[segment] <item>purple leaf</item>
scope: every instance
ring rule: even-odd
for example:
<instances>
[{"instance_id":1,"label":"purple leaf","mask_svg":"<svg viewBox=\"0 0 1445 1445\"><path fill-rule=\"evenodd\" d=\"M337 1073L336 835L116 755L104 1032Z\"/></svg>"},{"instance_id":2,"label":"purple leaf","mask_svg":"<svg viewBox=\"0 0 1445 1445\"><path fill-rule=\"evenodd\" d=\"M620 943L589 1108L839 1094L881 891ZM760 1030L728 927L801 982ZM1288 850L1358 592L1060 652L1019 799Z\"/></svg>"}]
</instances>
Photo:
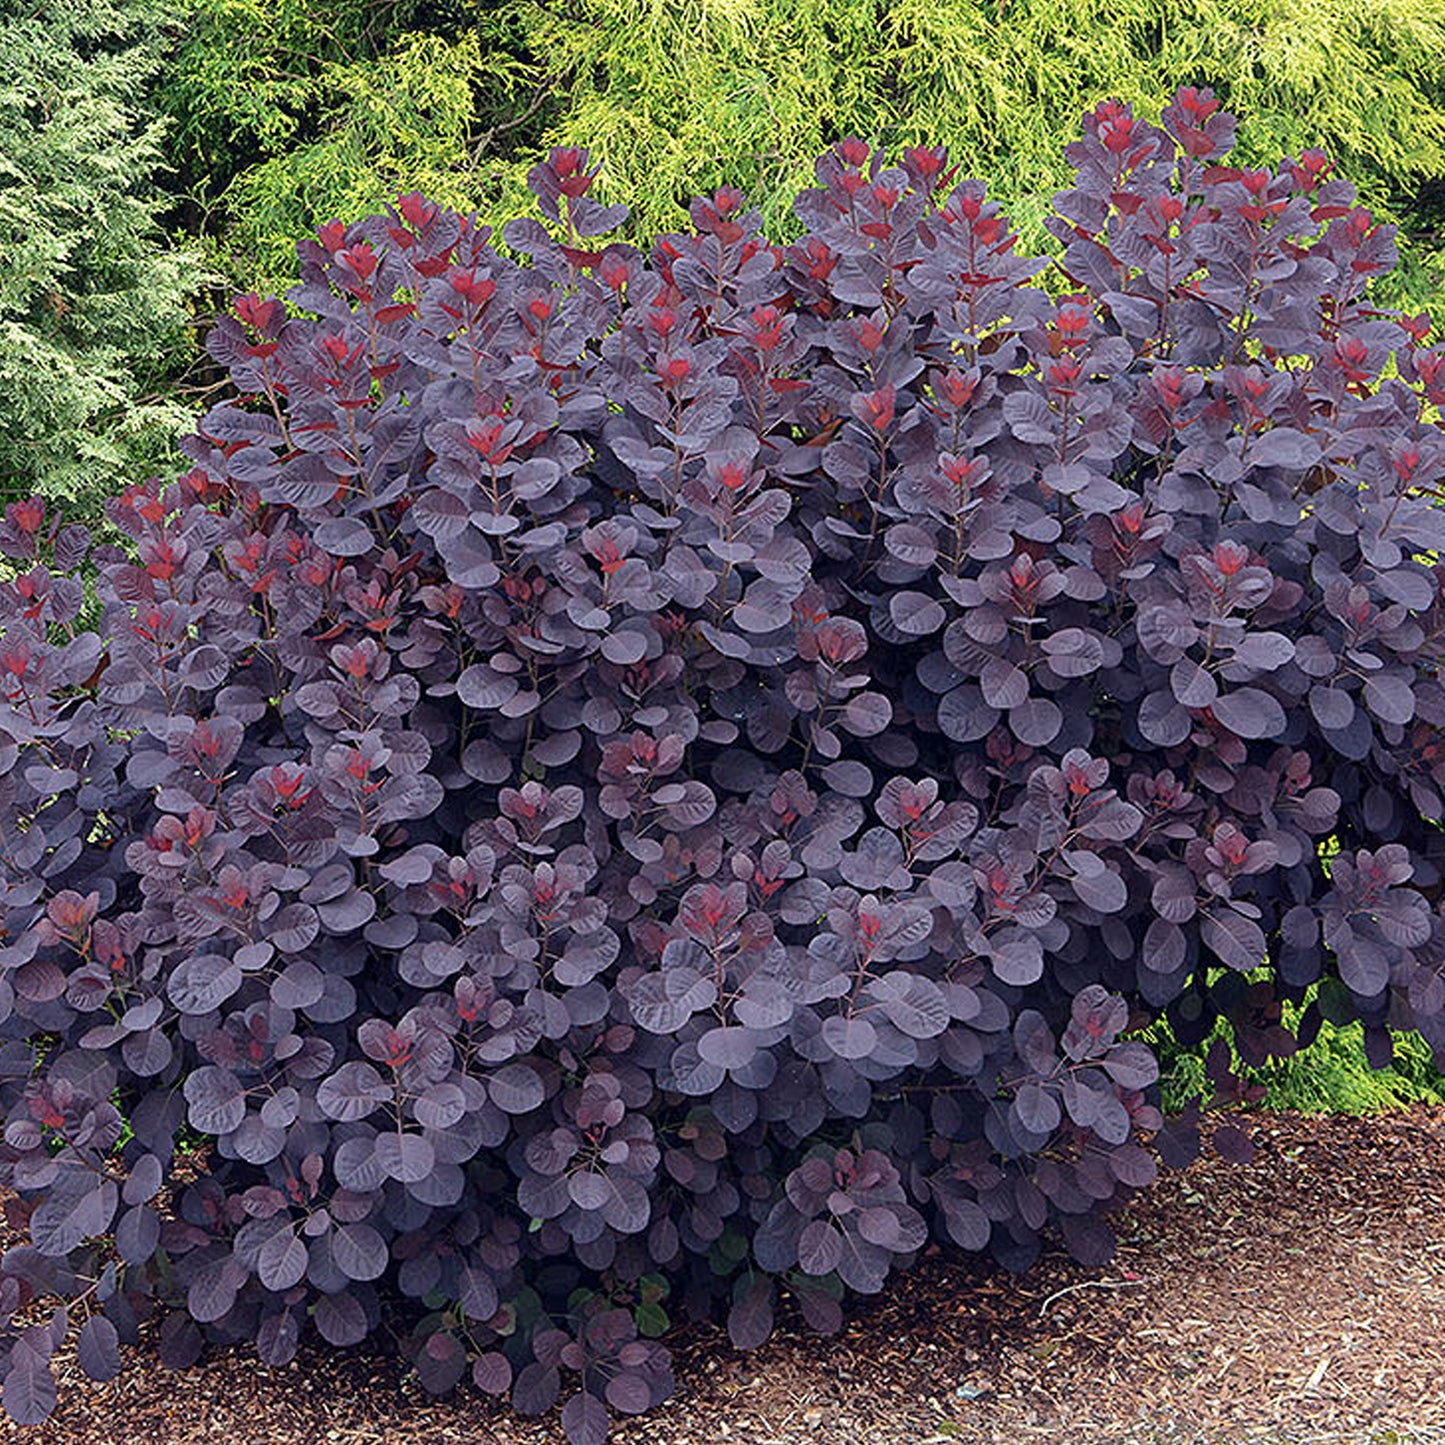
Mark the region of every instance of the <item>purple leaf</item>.
<instances>
[{"instance_id":1,"label":"purple leaf","mask_svg":"<svg viewBox=\"0 0 1445 1445\"><path fill-rule=\"evenodd\" d=\"M1226 967L1246 972L1257 967L1266 959L1266 945L1263 932L1255 922L1227 908L1219 908L1202 915L1200 922L1200 939Z\"/></svg>"},{"instance_id":2,"label":"purple leaf","mask_svg":"<svg viewBox=\"0 0 1445 1445\"><path fill-rule=\"evenodd\" d=\"M122 1213L115 1227L115 1239L117 1254L126 1264L137 1266L145 1264L151 1259L160 1243L161 1223L156 1210L148 1205L138 1205Z\"/></svg>"},{"instance_id":3,"label":"purple leaf","mask_svg":"<svg viewBox=\"0 0 1445 1445\"><path fill-rule=\"evenodd\" d=\"M605 1405L595 1396L581 1391L567 1400L562 1409L561 1420L563 1428L570 1445L604 1445L610 1430L610 1421Z\"/></svg>"},{"instance_id":4,"label":"purple leaf","mask_svg":"<svg viewBox=\"0 0 1445 1445\"><path fill-rule=\"evenodd\" d=\"M818 1276L830 1274L837 1268L843 1258L844 1244L842 1233L828 1220L815 1220L804 1227L798 1244L798 1259L800 1268L807 1274Z\"/></svg>"},{"instance_id":5,"label":"purple leaf","mask_svg":"<svg viewBox=\"0 0 1445 1445\"><path fill-rule=\"evenodd\" d=\"M118 1346L119 1341L118 1332L110 1320L101 1315L93 1315L80 1329L77 1345L77 1358L81 1368L88 1378L103 1382L114 1378L120 1373L121 1365Z\"/></svg>"},{"instance_id":6,"label":"purple leaf","mask_svg":"<svg viewBox=\"0 0 1445 1445\"><path fill-rule=\"evenodd\" d=\"M759 1046L756 1034L750 1028L730 1026L714 1028L701 1035L697 1041L698 1052L702 1059L723 1069L740 1069L747 1065L753 1058Z\"/></svg>"},{"instance_id":7,"label":"purple leaf","mask_svg":"<svg viewBox=\"0 0 1445 1445\"><path fill-rule=\"evenodd\" d=\"M1019 705L1010 708L1008 714L1010 729L1019 741L1033 747L1043 747L1055 740L1063 724L1063 714L1055 703L1045 698L1033 698Z\"/></svg>"},{"instance_id":8,"label":"purple leaf","mask_svg":"<svg viewBox=\"0 0 1445 1445\"><path fill-rule=\"evenodd\" d=\"M331 1256L337 1267L349 1279L355 1281L368 1281L380 1278L385 1272L388 1262L388 1249L381 1235L365 1222L340 1225L331 1235Z\"/></svg>"},{"instance_id":9,"label":"purple leaf","mask_svg":"<svg viewBox=\"0 0 1445 1445\"><path fill-rule=\"evenodd\" d=\"M1050 1134L1060 1124L1061 1112L1058 1102L1053 1095L1035 1083L1022 1085L1016 1094L1014 1105L1019 1121L1026 1129L1035 1134Z\"/></svg>"},{"instance_id":10,"label":"purple leaf","mask_svg":"<svg viewBox=\"0 0 1445 1445\"><path fill-rule=\"evenodd\" d=\"M307 1269L308 1253L304 1242L293 1234L289 1228L271 1235L261 1247L257 1255L256 1274L266 1288L278 1293L284 1292L300 1281Z\"/></svg>"},{"instance_id":11,"label":"purple leaf","mask_svg":"<svg viewBox=\"0 0 1445 1445\"><path fill-rule=\"evenodd\" d=\"M889 605L890 617L896 627L905 634L919 637L931 635L944 625L946 618L943 608L936 599L918 592L904 591L893 594Z\"/></svg>"},{"instance_id":12,"label":"purple leaf","mask_svg":"<svg viewBox=\"0 0 1445 1445\"><path fill-rule=\"evenodd\" d=\"M728 1333L733 1344L737 1349L750 1350L760 1347L771 1335L774 1323L774 1289L771 1282L764 1277L750 1282L736 1294L728 1316Z\"/></svg>"},{"instance_id":13,"label":"purple leaf","mask_svg":"<svg viewBox=\"0 0 1445 1445\"><path fill-rule=\"evenodd\" d=\"M366 554L375 544L375 538L370 528L359 519L337 518L320 524L313 533L314 541L325 551L336 557L356 557Z\"/></svg>"},{"instance_id":14,"label":"purple leaf","mask_svg":"<svg viewBox=\"0 0 1445 1445\"><path fill-rule=\"evenodd\" d=\"M518 1115L528 1113L540 1106L546 1097L544 1086L535 1071L523 1064L510 1064L497 1070L487 1078L488 1091L497 1107L507 1114Z\"/></svg>"},{"instance_id":15,"label":"purple leaf","mask_svg":"<svg viewBox=\"0 0 1445 1445\"><path fill-rule=\"evenodd\" d=\"M1096 854L1071 853L1066 856L1076 871L1068 880L1080 902L1100 913L1108 914L1120 911L1128 902L1128 890L1123 878L1100 860Z\"/></svg>"},{"instance_id":16,"label":"purple leaf","mask_svg":"<svg viewBox=\"0 0 1445 1445\"><path fill-rule=\"evenodd\" d=\"M890 1022L903 1033L915 1039L933 1038L944 1032L949 1025L949 1013L943 993L933 981L916 974L899 971L884 975L871 985L870 992L880 1003Z\"/></svg>"},{"instance_id":17,"label":"purple leaf","mask_svg":"<svg viewBox=\"0 0 1445 1445\"><path fill-rule=\"evenodd\" d=\"M56 1382L47 1356L43 1357L32 1347L27 1339L20 1339L12 1350L3 1388L3 1406L14 1423L21 1426L41 1425L55 1409L58 1397Z\"/></svg>"},{"instance_id":18,"label":"purple leaf","mask_svg":"<svg viewBox=\"0 0 1445 1445\"><path fill-rule=\"evenodd\" d=\"M426 1179L432 1172L436 1159L434 1147L428 1138L415 1134L400 1134L387 1132L377 1136L374 1156L377 1164L388 1177L405 1184L416 1184Z\"/></svg>"},{"instance_id":19,"label":"purple leaf","mask_svg":"<svg viewBox=\"0 0 1445 1445\"><path fill-rule=\"evenodd\" d=\"M822 1026L822 1037L832 1051L840 1058L850 1060L866 1058L873 1050L877 1041L876 1030L866 1018L835 1015L826 1019Z\"/></svg>"},{"instance_id":20,"label":"purple leaf","mask_svg":"<svg viewBox=\"0 0 1445 1445\"><path fill-rule=\"evenodd\" d=\"M122 1190L123 1203L132 1206L145 1203L154 1198L161 1188L163 1181L163 1167L160 1160L153 1154L140 1155L132 1165Z\"/></svg>"},{"instance_id":21,"label":"purple leaf","mask_svg":"<svg viewBox=\"0 0 1445 1445\"><path fill-rule=\"evenodd\" d=\"M520 1414L534 1416L546 1413L554 1404L560 1392L560 1375L555 1367L533 1362L522 1369L518 1374L512 1388L512 1405Z\"/></svg>"},{"instance_id":22,"label":"purple leaf","mask_svg":"<svg viewBox=\"0 0 1445 1445\"><path fill-rule=\"evenodd\" d=\"M1211 1139L1214 1148L1221 1157L1231 1163L1246 1164L1252 1162L1255 1152L1254 1144L1242 1130L1230 1125L1223 1125L1216 1129Z\"/></svg>"},{"instance_id":23,"label":"purple leaf","mask_svg":"<svg viewBox=\"0 0 1445 1445\"><path fill-rule=\"evenodd\" d=\"M606 1383L605 1396L607 1404L624 1414L638 1415L646 1412L653 1405L654 1393L645 1376L636 1371L627 1371L616 1375Z\"/></svg>"},{"instance_id":24,"label":"purple leaf","mask_svg":"<svg viewBox=\"0 0 1445 1445\"><path fill-rule=\"evenodd\" d=\"M1372 713L1383 721L1398 725L1408 724L1415 715L1415 695L1409 678L1388 671L1367 677L1363 689L1365 703Z\"/></svg>"},{"instance_id":25,"label":"purple leaf","mask_svg":"<svg viewBox=\"0 0 1445 1445\"><path fill-rule=\"evenodd\" d=\"M471 666L463 672L457 683L457 696L467 707L485 711L493 711L505 707L518 693L520 685L516 677L510 674L500 674L485 666Z\"/></svg>"},{"instance_id":26,"label":"purple leaf","mask_svg":"<svg viewBox=\"0 0 1445 1445\"><path fill-rule=\"evenodd\" d=\"M1283 708L1275 698L1255 688L1242 687L1220 695L1212 705L1213 714L1223 725L1240 738L1249 739L1275 737L1285 730L1285 716Z\"/></svg>"},{"instance_id":27,"label":"purple leaf","mask_svg":"<svg viewBox=\"0 0 1445 1445\"><path fill-rule=\"evenodd\" d=\"M257 1352L263 1363L272 1368L283 1367L294 1359L299 1342L300 1332L294 1315L289 1310L267 1317L261 1324L257 1332Z\"/></svg>"},{"instance_id":28,"label":"purple leaf","mask_svg":"<svg viewBox=\"0 0 1445 1445\"><path fill-rule=\"evenodd\" d=\"M1159 1078L1158 1062L1150 1048L1145 1044L1137 1042L1125 1042L1114 1046L1103 1061L1105 1070L1114 1081L1122 1087L1134 1091L1144 1090Z\"/></svg>"},{"instance_id":29,"label":"purple leaf","mask_svg":"<svg viewBox=\"0 0 1445 1445\"><path fill-rule=\"evenodd\" d=\"M1303 471L1315 465L1322 455L1318 442L1298 430L1283 426L1274 426L1252 441L1248 458L1257 465L1281 466L1292 470Z\"/></svg>"},{"instance_id":30,"label":"purple leaf","mask_svg":"<svg viewBox=\"0 0 1445 1445\"><path fill-rule=\"evenodd\" d=\"M875 736L887 727L892 718L892 706L886 697L876 692L865 692L857 694L848 701L843 712L843 724L854 736L866 738Z\"/></svg>"},{"instance_id":31,"label":"purple leaf","mask_svg":"<svg viewBox=\"0 0 1445 1445\"><path fill-rule=\"evenodd\" d=\"M513 1373L511 1364L504 1355L496 1351L487 1351L479 1355L473 1363L472 1374L473 1383L486 1393L493 1395L505 1395L512 1387Z\"/></svg>"},{"instance_id":32,"label":"purple leaf","mask_svg":"<svg viewBox=\"0 0 1445 1445\"><path fill-rule=\"evenodd\" d=\"M1041 946L1035 936L1015 930L994 940L990 952L990 960L994 972L1002 982L1021 987L1037 982L1044 972L1044 961Z\"/></svg>"},{"instance_id":33,"label":"purple leaf","mask_svg":"<svg viewBox=\"0 0 1445 1445\"><path fill-rule=\"evenodd\" d=\"M324 1294L317 1300L313 1316L316 1327L322 1338L335 1347L344 1348L360 1343L370 1331L365 1309L355 1297L347 1292Z\"/></svg>"},{"instance_id":34,"label":"purple leaf","mask_svg":"<svg viewBox=\"0 0 1445 1445\"><path fill-rule=\"evenodd\" d=\"M1218 697L1218 687L1212 675L1187 656L1175 664L1171 672L1170 682L1173 695L1181 706L1192 709L1202 709L1210 707Z\"/></svg>"},{"instance_id":35,"label":"purple leaf","mask_svg":"<svg viewBox=\"0 0 1445 1445\"><path fill-rule=\"evenodd\" d=\"M1027 700L1029 695L1028 675L1020 667L1003 658L991 658L983 667L980 680L984 700L991 707L1002 711L1022 706Z\"/></svg>"},{"instance_id":36,"label":"purple leaf","mask_svg":"<svg viewBox=\"0 0 1445 1445\"><path fill-rule=\"evenodd\" d=\"M365 1061L354 1060L343 1065L319 1085L317 1092L317 1104L328 1117L341 1122L353 1122L367 1117L391 1096L391 1091L373 1066Z\"/></svg>"},{"instance_id":37,"label":"purple leaf","mask_svg":"<svg viewBox=\"0 0 1445 1445\"><path fill-rule=\"evenodd\" d=\"M182 1014L203 1015L218 1008L238 991L242 983L242 972L230 959L216 955L202 954L182 962L172 974L167 986L168 996Z\"/></svg>"},{"instance_id":38,"label":"purple leaf","mask_svg":"<svg viewBox=\"0 0 1445 1445\"><path fill-rule=\"evenodd\" d=\"M84 1240L104 1234L110 1228L119 1200L119 1192L113 1182L86 1169L63 1167L58 1178L30 1217L30 1241L41 1254L58 1257L66 1255Z\"/></svg>"}]
</instances>

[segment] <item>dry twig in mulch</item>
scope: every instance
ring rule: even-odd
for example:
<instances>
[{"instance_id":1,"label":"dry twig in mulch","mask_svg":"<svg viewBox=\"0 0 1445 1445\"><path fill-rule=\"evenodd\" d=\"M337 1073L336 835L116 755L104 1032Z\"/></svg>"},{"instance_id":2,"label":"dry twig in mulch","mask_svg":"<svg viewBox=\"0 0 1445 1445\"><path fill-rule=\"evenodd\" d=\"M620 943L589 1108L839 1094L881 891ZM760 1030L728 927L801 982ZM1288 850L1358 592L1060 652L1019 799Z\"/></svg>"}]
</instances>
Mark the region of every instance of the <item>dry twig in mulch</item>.
<instances>
[{"instance_id":1,"label":"dry twig in mulch","mask_svg":"<svg viewBox=\"0 0 1445 1445\"><path fill-rule=\"evenodd\" d=\"M1121 1248L1109 1268L1089 1272L1054 1254L1023 1279L956 1256L929 1258L877 1301L856 1309L842 1335L827 1341L786 1329L755 1355L739 1355L715 1327L678 1332L678 1398L616 1431L617 1445L793 1445L1019 1445L1310 1445L1328 1441L1445 1444L1445 1110L1420 1108L1372 1120L1255 1115L1247 1125L1261 1151L1251 1167L1208 1159L1161 1184L1120 1216ZM118 1381L96 1387L69 1371L55 1418L40 1430L12 1433L37 1445L294 1445L559 1445L556 1419L528 1423L471 1390L441 1402L425 1396L400 1362L371 1350L339 1356L310 1349L284 1370L267 1370L246 1349L218 1352L187 1373L170 1375L145 1351L132 1352Z\"/></svg>"}]
</instances>

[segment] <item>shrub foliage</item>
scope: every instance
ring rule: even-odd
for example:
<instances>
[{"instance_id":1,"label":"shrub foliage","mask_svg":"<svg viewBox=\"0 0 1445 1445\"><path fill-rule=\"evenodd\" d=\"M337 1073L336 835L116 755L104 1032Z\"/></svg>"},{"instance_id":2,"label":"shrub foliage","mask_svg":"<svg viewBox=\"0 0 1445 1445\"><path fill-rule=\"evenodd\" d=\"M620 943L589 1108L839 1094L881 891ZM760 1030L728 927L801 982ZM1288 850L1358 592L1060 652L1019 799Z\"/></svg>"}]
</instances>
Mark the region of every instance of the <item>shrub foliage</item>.
<instances>
[{"instance_id":1,"label":"shrub foliage","mask_svg":"<svg viewBox=\"0 0 1445 1445\"><path fill-rule=\"evenodd\" d=\"M293 304L247 294L209 339L240 393L199 421L182 478L129 487L108 510L133 547L94 549L103 621L79 627L86 531L12 504L0 538L18 573L0 588L2 1180L30 1240L0 1261L5 1408L34 1422L55 1403L49 1359L73 1323L93 1377L155 1316L169 1364L241 1338L281 1364L306 1334L355 1345L400 1296L417 1373L435 1391L471 1379L532 1413L556 1403L577 1445L669 1393L668 1311L725 1309L738 1346L767 1337L782 1289L816 1328L836 1329L846 1291L876 1292L933 1237L1025 1268L1052 1230L1085 1262L1108 1259L1111 1212L1196 1147L1196 1110L1164 1123L1152 1050L1124 1034L1162 1016L1187 1044L1227 1015L1245 1063L1290 1050L1281 1007L1319 981L1332 1018L1358 1017L1377 1060L1402 1023L1445 1046L1445 921L1437 904L1445 752L1443 511L1445 356L1424 321L1372 310L1365 289L1394 262L1393 240L1314 151L1261 171L1226 164L1235 125L1206 92L1180 90L1155 128L1113 102L1088 115L1053 222L1072 290L1053 298L980 182L957 182L941 149L910 148L896 167L854 139L832 147L796 204L805 235L777 245L730 188L692 205L693 228L640 251L605 239L623 213L596 201L586 151L559 150L531 172L543 219L510 222L500 256L485 225L409 193L383 215L304 241ZM1237 1089L1226 1047L1210 1058L1218 1099ZM38 1295L69 1303L37 1324Z\"/></svg>"}]
</instances>

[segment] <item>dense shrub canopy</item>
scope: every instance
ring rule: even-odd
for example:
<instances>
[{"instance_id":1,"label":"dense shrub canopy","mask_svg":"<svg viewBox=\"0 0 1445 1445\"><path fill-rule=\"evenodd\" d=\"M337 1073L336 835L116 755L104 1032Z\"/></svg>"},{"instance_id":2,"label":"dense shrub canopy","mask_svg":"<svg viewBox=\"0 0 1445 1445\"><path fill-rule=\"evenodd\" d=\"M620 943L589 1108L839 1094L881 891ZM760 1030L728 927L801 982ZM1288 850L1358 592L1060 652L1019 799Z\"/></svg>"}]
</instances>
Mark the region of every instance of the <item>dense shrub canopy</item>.
<instances>
[{"instance_id":1,"label":"dense shrub canopy","mask_svg":"<svg viewBox=\"0 0 1445 1445\"><path fill-rule=\"evenodd\" d=\"M530 176L544 219L509 223L501 256L486 225L408 193L385 213L304 242L293 304L247 294L209 341L240 394L201 418L183 478L129 487L108 509L134 550L97 549L102 624L78 627L86 531L12 505L0 541L21 572L0 588L2 1180L31 1239L0 1264L0 1307L11 1316L44 1292L82 1302L0 1346L6 1409L34 1421L55 1401L48 1360L73 1318L87 1370L105 1378L141 1319L159 1312L164 1357L184 1364L210 1339L253 1339L266 1361L287 1361L308 1330L339 1346L362 1340L396 1294L412 1301L412 1357L430 1389L471 1378L530 1412L554 1404L579 1445L668 1393L667 1310L725 1308L739 1346L767 1337L780 1283L819 1329L937 1238L1024 1268L1053 1230L1086 1262L1108 1259L1112 1211L1195 1148L1193 1112L1164 1125L1151 1050L1125 1034L1163 1014L1186 1041L1228 1014L1246 1060L1289 1050L1280 1004L1318 982L1333 1016L1361 1018L1375 1058L1402 1024L1445 1046L1445 921L1440 910L1445 515L1434 503L1444 463L1445 348L1365 296L1396 259L1392 238L1312 150L1269 170L1227 165L1235 125L1208 93L1180 90L1155 128L1112 101L1087 116L1053 220L1069 281L1053 296L980 182L958 181L942 149L909 148L896 166L856 139L834 145L796 203L802 238L774 244L731 188L692 205L692 228L642 252L604 239L624 218L598 202L586 151L558 150ZM1220 1052L1210 1065L1222 1101L1236 1085ZM210 1144L178 1172L179 1143Z\"/></svg>"}]
</instances>

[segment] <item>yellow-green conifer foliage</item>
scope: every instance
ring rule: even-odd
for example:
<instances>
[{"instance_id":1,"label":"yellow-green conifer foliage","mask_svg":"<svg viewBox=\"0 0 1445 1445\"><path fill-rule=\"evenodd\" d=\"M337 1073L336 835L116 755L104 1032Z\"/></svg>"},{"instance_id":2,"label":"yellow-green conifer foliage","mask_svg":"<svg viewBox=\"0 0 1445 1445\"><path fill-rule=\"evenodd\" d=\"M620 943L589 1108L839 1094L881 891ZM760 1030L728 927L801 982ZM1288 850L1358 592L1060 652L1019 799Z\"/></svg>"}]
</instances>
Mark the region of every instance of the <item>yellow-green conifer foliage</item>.
<instances>
[{"instance_id":1,"label":"yellow-green conifer foliage","mask_svg":"<svg viewBox=\"0 0 1445 1445\"><path fill-rule=\"evenodd\" d=\"M200 208L221 207L201 228L225 236L230 258L250 279L289 272L294 237L330 216L359 216L398 189L414 188L501 220L528 208L524 175L548 144L587 144L605 163L603 195L632 205L634 239L680 224L688 197L726 180L749 189L776 235L792 229L785 198L807 179L812 158L841 134L858 134L888 146L945 142L966 172L983 177L1021 222L1027 245L1046 246L1039 219L1069 171L1063 152L1086 108L1114 94L1152 118L1176 84L1209 85L1243 120L1239 158L1266 164L1311 145L1327 149L1380 213L1404 224L1406 263L1391 298L1421 302L1445 288L1445 3L1431 0L372 0L188 0L191 30L166 92Z\"/></svg>"},{"instance_id":2,"label":"yellow-green conifer foliage","mask_svg":"<svg viewBox=\"0 0 1445 1445\"><path fill-rule=\"evenodd\" d=\"M1416 204L1432 179L1445 178L1445 5L1438 0L567 0L566 4L516 0L511 10L529 48L566 96L550 113L549 143L588 143L604 161L606 196L628 199L641 232L678 221L677 201L726 179L761 199L774 232L788 229L784 198L805 182L811 159L840 134L857 134L888 146L944 142L965 173L982 177L1022 224L1026 243L1045 246L1040 222L1053 192L1070 179L1063 147L1076 133L1082 111L1113 95L1155 120L1163 100L1179 84L1209 85L1242 120L1237 160L1271 164L1310 145L1325 149L1377 210L1420 232L1442 223ZM1423 235L1407 246L1401 293L1417 300L1445 290L1444 237Z\"/></svg>"},{"instance_id":3,"label":"yellow-green conifer foliage","mask_svg":"<svg viewBox=\"0 0 1445 1445\"><path fill-rule=\"evenodd\" d=\"M282 281L294 273L296 240L326 219L372 214L401 190L419 189L437 202L469 209L483 191L473 153L492 125L506 125L523 108L527 79L515 36L481 16L468 16L426 0L183 0L185 33L159 95L173 119L172 157L180 172L182 224L214 244L216 262L240 285Z\"/></svg>"}]
</instances>

